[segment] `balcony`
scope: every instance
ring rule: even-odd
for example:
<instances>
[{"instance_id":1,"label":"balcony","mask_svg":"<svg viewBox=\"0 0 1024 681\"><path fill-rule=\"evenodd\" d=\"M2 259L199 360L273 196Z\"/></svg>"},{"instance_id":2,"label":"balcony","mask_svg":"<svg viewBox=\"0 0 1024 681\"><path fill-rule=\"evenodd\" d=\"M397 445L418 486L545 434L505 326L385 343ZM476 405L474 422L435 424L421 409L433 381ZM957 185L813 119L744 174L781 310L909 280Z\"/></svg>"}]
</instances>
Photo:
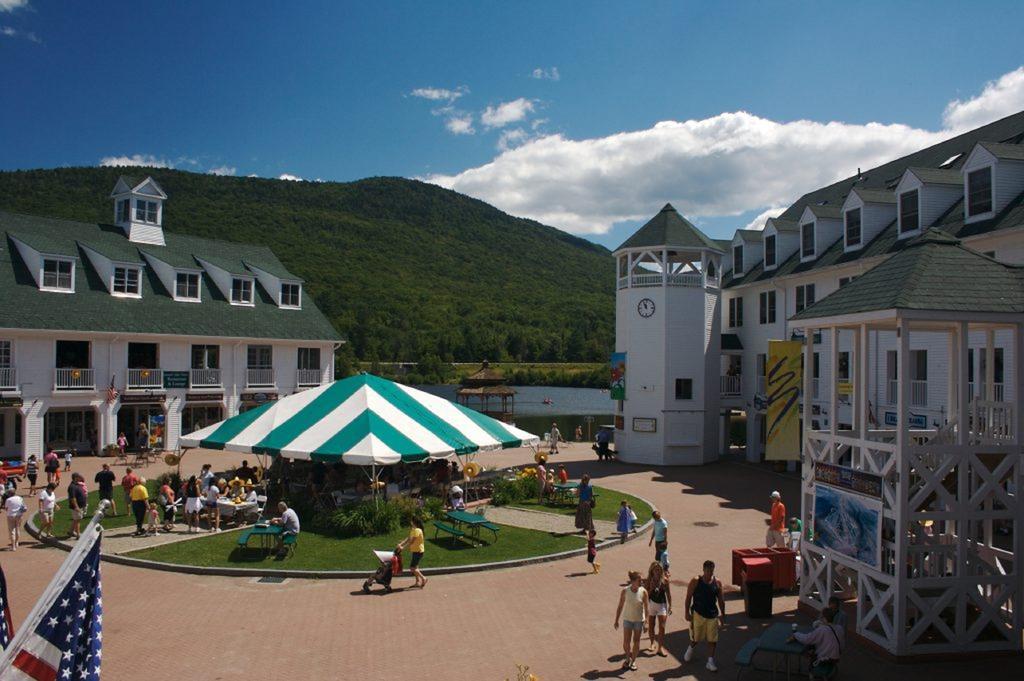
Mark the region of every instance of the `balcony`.
<instances>
[{"instance_id":1,"label":"balcony","mask_svg":"<svg viewBox=\"0 0 1024 681\"><path fill-rule=\"evenodd\" d=\"M737 397L741 395L741 389L742 377L739 375L722 375L720 378L720 395L723 397Z\"/></svg>"},{"instance_id":2,"label":"balcony","mask_svg":"<svg viewBox=\"0 0 1024 681\"><path fill-rule=\"evenodd\" d=\"M133 390L163 390L163 369L139 368L131 369L127 369L126 389L130 391Z\"/></svg>"},{"instance_id":3,"label":"balcony","mask_svg":"<svg viewBox=\"0 0 1024 681\"><path fill-rule=\"evenodd\" d=\"M923 380L912 380L910 383L910 406L920 408L928 406L928 390L927 381ZM897 405L899 392L898 381L889 379L888 383L887 396L888 404L893 405Z\"/></svg>"},{"instance_id":4,"label":"balcony","mask_svg":"<svg viewBox=\"0 0 1024 681\"><path fill-rule=\"evenodd\" d=\"M95 390L94 370L90 368L56 368L54 376L54 387L55 391L76 391Z\"/></svg>"},{"instance_id":5,"label":"balcony","mask_svg":"<svg viewBox=\"0 0 1024 681\"><path fill-rule=\"evenodd\" d=\"M17 370L11 367L2 367L0 370L0 391L14 391L18 390L17 375Z\"/></svg>"},{"instance_id":6,"label":"balcony","mask_svg":"<svg viewBox=\"0 0 1024 681\"><path fill-rule=\"evenodd\" d=\"M222 388L221 377L221 370L218 368L194 368L190 370L190 388Z\"/></svg>"},{"instance_id":7,"label":"balcony","mask_svg":"<svg viewBox=\"0 0 1024 681\"><path fill-rule=\"evenodd\" d=\"M631 288L659 287L665 284L669 286L698 287L704 287L703 278L700 272L671 273L664 276L660 273L635 274L625 277L619 277L617 284L619 289ZM709 285L717 285L717 278L709 278Z\"/></svg>"},{"instance_id":8,"label":"balcony","mask_svg":"<svg viewBox=\"0 0 1024 681\"><path fill-rule=\"evenodd\" d=\"M267 367L249 367L247 370L246 387L251 388L268 388L275 387L275 372L273 368Z\"/></svg>"},{"instance_id":9,"label":"balcony","mask_svg":"<svg viewBox=\"0 0 1024 681\"><path fill-rule=\"evenodd\" d=\"M311 387L321 385L322 381L322 371L319 369L300 369L296 371L296 387Z\"/></svg>"},{"instance_id":10,"label":"balcony","mask_svg":"<svg viewBox=\"0 0 1024 681\"><path fill-rule=\"evenodd\" d=\"M983 381L979 384L975 382L969 382L969 401L980 400L987 400L986 390L987 386ZM1005 383L997 382L993 384L994 390L993 400L996 402L1001 402L1005 401Z\"/></svg>"}]
</instances>

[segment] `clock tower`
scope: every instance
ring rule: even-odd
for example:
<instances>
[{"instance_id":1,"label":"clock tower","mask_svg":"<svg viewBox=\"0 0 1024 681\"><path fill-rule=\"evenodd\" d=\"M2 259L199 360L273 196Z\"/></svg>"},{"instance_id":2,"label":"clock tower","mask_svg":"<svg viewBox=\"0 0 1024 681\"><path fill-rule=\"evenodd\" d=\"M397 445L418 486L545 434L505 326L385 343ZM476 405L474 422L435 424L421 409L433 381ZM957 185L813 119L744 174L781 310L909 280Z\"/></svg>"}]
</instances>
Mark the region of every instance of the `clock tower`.
<instances>
[{"instance_id":1,"label":"clock tower","mask_svg":"<svg viewBox=\"0 0 1024 681\"><path fill-rule=\"evenodd\" d=\"M622 461L660 465L700 465L717 459L722 448L719 407L720 375L720 289L722 262L727 247L710 239L668 204L614 252L617 264L616 327L616 352L625 354L625 399L615 401L616 427L614 444Z\"/></svg>"}]
</instances>

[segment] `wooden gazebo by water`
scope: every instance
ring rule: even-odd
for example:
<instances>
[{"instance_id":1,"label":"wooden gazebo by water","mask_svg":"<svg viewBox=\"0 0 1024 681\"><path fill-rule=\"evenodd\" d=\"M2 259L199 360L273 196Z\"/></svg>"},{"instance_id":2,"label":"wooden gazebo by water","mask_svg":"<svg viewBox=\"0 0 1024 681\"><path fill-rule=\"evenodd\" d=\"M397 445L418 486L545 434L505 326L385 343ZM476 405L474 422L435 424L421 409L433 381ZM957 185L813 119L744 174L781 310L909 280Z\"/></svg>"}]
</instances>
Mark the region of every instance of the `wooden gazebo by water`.
<instances>
[{"instance_id":1,"label":"wooden gazebo by water","mask_svg":"<svg viewBox=\"0 0 1024 681\"><path fill-rule=\"evenodd\" d=\"M462 405L473 409L493 418L510 423L514 420L514 402L516 391L512 388L506 385L506 380L502 372L489 366L489 362L484 360L480 369L462 379L461 386L456 392L457 402Z\"/></svg>"}]
</instances>

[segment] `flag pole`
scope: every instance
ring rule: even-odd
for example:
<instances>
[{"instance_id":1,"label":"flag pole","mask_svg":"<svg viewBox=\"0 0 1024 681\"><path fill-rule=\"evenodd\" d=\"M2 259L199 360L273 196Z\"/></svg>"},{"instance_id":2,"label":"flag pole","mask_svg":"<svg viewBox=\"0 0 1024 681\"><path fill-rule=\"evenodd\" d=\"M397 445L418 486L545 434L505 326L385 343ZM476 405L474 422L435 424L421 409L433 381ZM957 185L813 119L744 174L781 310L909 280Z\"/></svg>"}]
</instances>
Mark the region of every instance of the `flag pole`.
<instances>
[{"instance_id":1,"label":"flag pole","mask_svg":"<svg viewBox=\"0 0 1024 681\"><path fill-rule=\"evenodd\" d=\"M0 670L10 670L13 662L13 657L21 648L34 628L34 623L40 619L54 599L66 587L75 566L79 564L84 556L101 537L104 528L98 523L111 503L106 500L101 500L98 508L81 534L82 535L63 562L27 617L23 620L22 625L11 639L6 649L0 652ZM92 531L96 533L94 539L87 539Z\"/></svg>"}]
</instances>

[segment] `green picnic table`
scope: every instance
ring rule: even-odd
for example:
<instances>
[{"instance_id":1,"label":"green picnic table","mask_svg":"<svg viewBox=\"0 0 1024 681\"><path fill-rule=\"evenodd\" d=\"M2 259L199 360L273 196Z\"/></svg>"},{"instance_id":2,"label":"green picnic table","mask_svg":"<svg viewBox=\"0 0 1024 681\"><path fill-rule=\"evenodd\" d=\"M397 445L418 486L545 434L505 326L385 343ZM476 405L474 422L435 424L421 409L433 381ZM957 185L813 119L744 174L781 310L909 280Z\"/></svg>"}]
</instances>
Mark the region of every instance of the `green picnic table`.
<instances>
[{"instance_id":1,"label":"green picnic table","mask_svg":"<svg viewBox=\"0 0 1024 681\"><path fill-rule=\"evenodd\" d=\"M238 545L247 548L249 540L254 537L259 537L260 541L261 549L266 550L273 548L277 538L283 532L283 527L279 525L268 525L258 525L248 530L242 532L237 542Z\"/></svg>"},{"instance_id":2,"label":"green picnic table","mask_svg":"<svg viewBox=\"0 0 1024 681\"><path fill-rule=\"evenodd\" d=\"M564 483L555 483L552 487L552 498L556 503L563 502L572 503L577 495L580 484L577 480Z\"/></svg>"},{"instance_id":3,"label":"green picnic table","mask_svg":"<svg viewBox=\"0 0 1024 681\"><path fill-rule=\"evenodd\" d=\"M497 533L500 527L488 521L484 515L458 510L447 511L446 517L457 524L466 525L469 531L468 533L470 537L480 543L480 528L489 529L497 540Z\"/></svg>"}]
</instances>

